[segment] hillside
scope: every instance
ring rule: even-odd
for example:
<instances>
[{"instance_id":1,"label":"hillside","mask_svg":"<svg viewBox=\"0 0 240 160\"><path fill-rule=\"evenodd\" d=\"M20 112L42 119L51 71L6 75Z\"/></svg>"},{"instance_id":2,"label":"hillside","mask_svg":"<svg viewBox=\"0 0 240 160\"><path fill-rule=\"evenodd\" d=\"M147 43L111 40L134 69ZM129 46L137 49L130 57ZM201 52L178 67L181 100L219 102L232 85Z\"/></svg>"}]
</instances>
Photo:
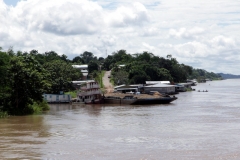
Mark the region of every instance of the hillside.
<instances>
[{"instance_id":1,"label":"hillside","mask_svg":"<svg viewBox=\"0 0 240 160\"><path fill-rule=\"evenodd\" d=\"M227 74L221 73L217 73L224 79L231 79L240 78L240 75Z\"/></svg>"}]
</instances>

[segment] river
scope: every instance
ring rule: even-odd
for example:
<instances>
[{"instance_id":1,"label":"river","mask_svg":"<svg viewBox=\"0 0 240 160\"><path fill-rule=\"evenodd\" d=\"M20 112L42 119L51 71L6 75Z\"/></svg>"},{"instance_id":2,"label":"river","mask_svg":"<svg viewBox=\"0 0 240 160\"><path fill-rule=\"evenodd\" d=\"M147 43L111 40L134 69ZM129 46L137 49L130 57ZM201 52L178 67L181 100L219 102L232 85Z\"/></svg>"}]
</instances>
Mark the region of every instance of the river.
<instances>
[{"instance_id":1,"label":"river","mask_svg":"<svg viewBox=\"0 0 240 160\"><path fill-rule=\"evenodd\" d=\"M181 159L186 160L197 159L201 160L226 159L240 159L240 96L240 79L230 79L221 81L209 81L206 83L201 83L194 87L196 91L181 93L177 95L178 99L170 104L166 105L129 106L109 105L74 105L64 104L51 105L51 110L45 114L19 117L11 117L0 120L0 159L24 159L75 160L81 159L94 160L141 160L145 159L152 160L158 159L171 160ZM198 92L203 90L209 92Z\"/></svg>"}]
</instances>

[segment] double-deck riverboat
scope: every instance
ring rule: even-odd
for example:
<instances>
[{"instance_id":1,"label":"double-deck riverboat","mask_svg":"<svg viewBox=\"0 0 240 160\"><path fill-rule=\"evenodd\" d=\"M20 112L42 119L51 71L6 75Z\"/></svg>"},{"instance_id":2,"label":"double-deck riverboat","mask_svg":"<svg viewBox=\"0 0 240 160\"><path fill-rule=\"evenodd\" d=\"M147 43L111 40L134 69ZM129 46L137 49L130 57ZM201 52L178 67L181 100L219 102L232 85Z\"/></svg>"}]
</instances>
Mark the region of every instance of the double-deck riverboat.
<instances>
[{"instance_id":1,"label":"double-deck riverboat","mask_svg":"<svg viewBox=\"0 0 240 160\"><path fill-rule=\"evenodd\" d=\"M87 82L81 85L81 86L79 90L77 93L77 97L76 101L79 103L91 104L95 104L102 103L102 93L100 89L100 87L98 83L94 81L95 82Z\"/></svg>"}]
</instances>

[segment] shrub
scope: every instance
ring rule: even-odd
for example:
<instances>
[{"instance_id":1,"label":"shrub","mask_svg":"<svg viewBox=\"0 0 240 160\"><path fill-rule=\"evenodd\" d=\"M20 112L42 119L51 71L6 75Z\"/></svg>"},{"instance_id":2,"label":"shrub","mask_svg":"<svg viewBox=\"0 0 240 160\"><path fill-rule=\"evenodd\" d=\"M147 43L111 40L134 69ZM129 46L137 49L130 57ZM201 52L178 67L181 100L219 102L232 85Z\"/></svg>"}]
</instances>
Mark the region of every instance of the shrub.
<instances>
[{"instance_id":1,"label":"shrub","mask_svg":"<svg viewBox=\"0 0 240 160\"><path fill-rule=\"evenodd\" d=\"M77 90L73 91L67 92L64 93L67 94L71 95L72 98L76 98L77 96Z\"/></svg>"},{"instance_id":2,"label":"shrub","mask_svg":"<svg viewBox=\"0 0 240 160\"><path fill-rule=\"evenodd\" d=\"M0 118L3 118L8 116L7 112L4 112L0 111Z\"/></svg>"},{"instance_id":3,"label":"shrub","mask_svg":"<svg viewBox=\"0 0 240 160\"><path fill-rule=\"evenodd\" d=\"M50 109L49 105L48 104L44 99L42 102L34 102L33 105L29 106L33 109L33 113L35 114L39 114L43 112L44 111L46 111Z\"/></svg>"}]
</instances>

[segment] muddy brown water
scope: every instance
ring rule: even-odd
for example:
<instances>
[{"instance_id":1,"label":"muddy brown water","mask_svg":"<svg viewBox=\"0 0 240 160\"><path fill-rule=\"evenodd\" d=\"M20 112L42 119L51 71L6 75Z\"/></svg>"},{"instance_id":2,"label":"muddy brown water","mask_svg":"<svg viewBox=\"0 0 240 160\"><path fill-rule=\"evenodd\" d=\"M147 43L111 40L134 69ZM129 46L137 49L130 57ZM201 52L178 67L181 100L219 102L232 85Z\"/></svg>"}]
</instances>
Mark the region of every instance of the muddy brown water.
<instances>
[{"instance_id":1,"label":"muddy brown water","mask_svg":"<svg viewBox=\"0 0 240 160\"><path fill-rule=\"evenodd\" d=\"M240 79L231 80L215 81L199 84L195 87L197 91L181 93L177 95L178 99L170 104L166 105L123 106L115 105L66 105L57 104L51 105L51 110L43 115L39 115L18 117L11 117L0 120L0 159L30 159L73 160L77 159L98 160L108 160L117 159L121 160L162 159L168 159L172 160L181 159L207 159L211 160L216 159L240 159ZM208 90L208 92L198 92L198 90Z\"/></svg>"}]
</instances>

